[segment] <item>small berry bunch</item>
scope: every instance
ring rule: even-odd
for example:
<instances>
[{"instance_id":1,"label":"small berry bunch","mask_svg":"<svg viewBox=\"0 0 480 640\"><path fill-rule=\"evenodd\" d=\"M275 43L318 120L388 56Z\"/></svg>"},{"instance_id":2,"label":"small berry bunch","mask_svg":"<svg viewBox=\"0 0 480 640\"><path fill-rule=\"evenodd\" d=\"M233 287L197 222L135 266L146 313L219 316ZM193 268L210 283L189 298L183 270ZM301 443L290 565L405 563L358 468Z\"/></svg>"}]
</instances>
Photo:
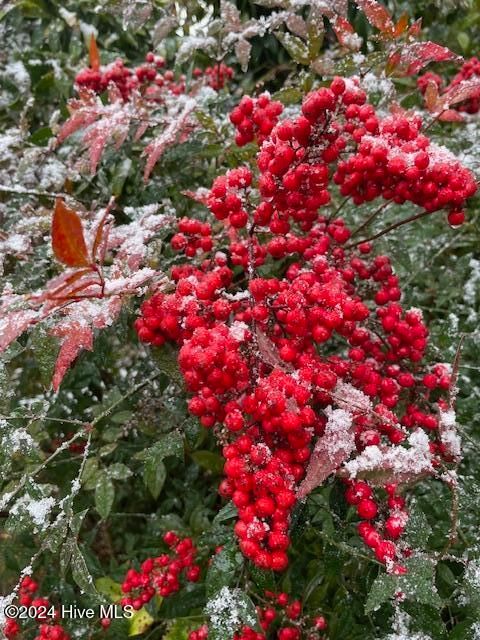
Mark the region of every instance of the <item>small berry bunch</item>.
<instances>
[{"instance_id":1,"label":"small berry bunch","mask_svg":"<svg viewBox=\"0 0 480 640\"><path fill-rule=\"evenodd\" d=\"M221 495L234 501L239 515L234 529L243 554L261 568L282 571L287 567L291 515L295 504L332 473L346 480L346 501L357 507L360 535L391 572L403 572L402 560L411 552L400 539L408 517L401 486L434 473L439 464L459 459L454 434L444 438L439 412L448 410L447 392L452 380L445 366L428 367L424 362L429 333L419 310L402 307L400 286L388 256L374 254L371 242L348 243L352 233L342 219L319 211L330 203L333 182L356 204L379 197L396 202L415 201L427 213L446 207L453 225L460 222L463 204L476 188L473 175L445 151L440 151L420 131L419 119L399 115L380 118L356 82L336 77L329 86L307 94L298 117L277 122L263 140L255 167L238 167L216 178L206 199L207 207L224 226L212 240L212 250L172 269L173 293L157 293L144 303L135 325L140 339L159 347L169 340L179 346L178 361L190 398L188 407L205 428L214 429L223 446L225 477L219 488ZM232 114L235 122L264 103L244 98ZM379 492L372 478L385 478Z\"/></svg>"},{"instance_id":2,"label":"small berry bunch","mask_svg":"<svg viewBox=\"0 0 480 640\"><path fill-rule=\"evenodd\" d=\"M97 94L101 94L111 86L115 87L125 102L132 98L132 92L138 92L148 100L157 101L163 101L163 96L165 92L175 96L185 93L186 86L184 74L176 79L173 71L169 69L164 70L166 63L164 58L149 51L145 58L145 62L132 69L125 65L124 60L118 59L109 64L96 69L89 67L82 69L75 78L76 85L80 88L85 88ZM233 69L223 64L218 67L207 67L204 71L196 69L193 76L201 82L217 91L223 88L227 79L233 78Z\"/></svg>"},{"instance_id":3,"label":"small berry bunch","mask_svg":"<svg viewBox=\"0 0 480 640\"><path fill-rule=\"evenodd\" d=\"M184 217L178 222L178 232L171 238L171 246L176 251L183 251L187 257L193 258L199 252L207 252L211 250L213 246L211 235L212 231L210 223L203 223L198 220Z\"/></svg>"},{"instance_id":4,"label":"small berry bunch","mask_svg":"<svg viewBox=\"0 0 480 640\"><path fill-rule=\"evenodd\" d=\"M172 531L168 531L162 538L171 551L154 558L148 558L143 562L139 571L132 569L128 570L121 586L124 595L119 603L123 606L130 605L136 610L140 609L157 594L163 597L167 597L179 591L181 587L182 577L189 582L196 582L200 579L201 568L196 562L197 551L191 538L187 537L181 539Z\"/></svg>"},{"instance_id":5,"label":"small berry bunch","mask_svg":"<svg viewBox=\"0 0 480 640\"><path fill-rule=\"evenodd\" d=\"M220 62L212 66L208 66L203 70L199 68L195 68L192 75L197 78L204 76L208 79L207 84L216 91L223 89L228 81L232 79L234 74L233 69L224 63Z\"/></svg>"},{"instance_id":6,"label":"small berry bunch","mask_svg":"<svg viewBox=\"0 0 480 640\"><path fill-rule=\"evenodd\" d=\"M267 138L278 121L279 115L283 112L283 107L281 103L277 101L273 101L268 93L263 93L257 98L252 98L248 96L243 96L238 106L233 109L230 115L230 120L235 126L237 130L235 141L238 146L243 146L255 140L260 144Z\"/></svg>"},{"instance_id":7,"label":"small berry bunch","mask_svg":"<svg viewBox=\"0 0 480 640\"><path fill-rule=\"evenodd\" d=\"M232 640L265 640L269 637L274 637L278 640L300 640L304 638L311 640L321 640L325 637L322 632L326 631L328 624L324 616L318 615L313 617L305 615L302 610L302 602L297 599L293 599L285 592L276 594L267 590L264 595L267 603L257 607L257 613L262 632L257 631L247 625L245 625L235 633ZM208 625L203 625L197 629L189 633L188 640L208 640Z\"/></svg>"},{"instance_id":8,"label":"small berry bunch","mask_svg":"<svg viewBox=\"0 0 480 640\"><path fill-rule=\"evenodd\" d=\"M54 615L50 615L50 611L53 607L47 598L41 597L34 597L39 587L38 583L29 576L25 576L22 580L20 585L18 597L20 605L30 607L37 610L36 620L40 623L38 629L38 633L33 640L70 640L70 637L63 627L57 623L59 615L58 611L54 610ZM16 619L7 618L3 628L3 632L7 640L14 640L22 629Z\"/></svg>"}]
</instances>

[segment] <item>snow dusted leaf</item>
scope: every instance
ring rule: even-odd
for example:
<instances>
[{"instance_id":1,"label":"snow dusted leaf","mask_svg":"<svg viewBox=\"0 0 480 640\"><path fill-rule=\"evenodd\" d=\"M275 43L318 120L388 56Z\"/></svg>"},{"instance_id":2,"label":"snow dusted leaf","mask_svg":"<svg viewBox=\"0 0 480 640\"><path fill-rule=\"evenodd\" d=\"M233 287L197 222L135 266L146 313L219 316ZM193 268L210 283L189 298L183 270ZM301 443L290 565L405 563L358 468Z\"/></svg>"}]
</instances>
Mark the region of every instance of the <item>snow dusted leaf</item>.
<instances>
[{"instance_id":1,"label":"snow dusted leaf","mask_svg":"<svg viewBox=\"0 0 480 640\"><path fill-rule=\"evenodd\" d=\"M208 201L209 191L207 188L199 187L196 191L186 190L182 191L182 195L188 197L197 202L206 206Z\"/></svg>"},{"instance_id":2,"label":"snow dusted leaf","mask_svg":"<svg viewBox=\"0 0 480 640\"><path fill-rule=\"evenodd\" d=\"M355 0L356 5L364 12L369 22L383 33L388 32L393 32L394 28L394 25L389 12L384 6L375 0Z\"/></svg>"},{"instance_id":3,"label":"snow dusted leaf","mask_svg":"<svg viewBox=\"0 0 480 640\"><path fill-rule=\"evenodd\" d=\"M310 61L308 47L301 39L287 32L278 31L274 33L276 37L285 48L293 60L299 64L308 65Z\"/></svg>"},{"instance_id":4,"label":"snow dusted leaf","mask_svg":"<svg viewBox=\"0 0 480 640\"><path fill-rule=\"evenodd\" d=\"M75 211L66 205L63 199L57 197L53 214L51 231L52 239L52 248L57 259L66 265L72 267L84 267L90 264L88 253L85 241L81 219Z\"/></svg>"},{"instance_id":5,"label":"snow dusted leaf","mask_svg":"<svg viewBox=\"0 0 480 640\"><path fill-rule=\"evenodd\" d=\"M242 38L236 42L234 47L235 53L237 57L239 64L241 65L242 71L246 72L248 68L252 46L246 39Z\"/></svg>"},{"instance_id":6,"label":"snow dusted leaf","mask_svg":"<svg viewBox=\"0 0 480 640\"><path fill-rule=\"evenodd\" d=\"M139 29L147 22L151 15L153 10L153 4L151 0L121 0L119 4L119 12L122 17L122 25L124 30L131 30L135 31Z\"/></svg>"},{"instance_id":7,"label":"snow dusted leaf","mask_svg":"<svg viewBox=\"0 0 480 640\"><path fill-rule=\"evenodd\" d=\"M71 100L68 105L70 117L62 126L57 137L57 143L60 143L79 130L84 130L82 141L87 148L90 160L90 170L94 174L99 161L107 143L112 140L118 150L128 135L132 119L135 114L136 105L129 102L124 102L121 96L115 88L111 87L109 94L110 103L104 105L100 99L90 91L83 89L79 91L79 98Z\"/></svg>"},{"instance_id":8,"label":"snow dusted leaf","mask_svg":"<svg viewBox=\"0 0 480 640\"><path fill-rule=\"evenodd\" d=\"M231 2L227 0L221 0L220 7L220 12L221 18L224 22L227 32L231 31L235 32L239 31L242 25L241 16L240 12L236 6Z\"/></svg>"},{"instance_id":9,"label":"snow dusted leaf","mask_svg":"<svg viewBox=\"0 0 480 640\"><path fill-rule=\"evenodd\" d=\"M182 39L176 58L176 63L180 65L186 62L200 50L204 51L207 54L213 54L218 41L214 37L208 36L187 36Z\"/></svg>"},{"instance_id":10,"label":"snow dusted leaf","mask_svg":"<svg viewBox=\"0 0 480 640\"><path fill-rule=\"evenodd\" d=\"M399 576L382 573L375 580L369 593L365 608L367 614L378 610L382 604L393 598L399 592L403 593L403 599L416 601L437 608L441 606L441 601L434 583L435 565L429 558L417 556L409 559L405 562L407 573Z\"/></svg>"},{"instance_id":11,"label":"snow dusted leaf","mask_svg":"<svg viewBox=\"0 0 480 640\"><path fill-rule=\"evenodd\" d=\"M25 309L3 313L0 309L0 352L4 350L29 327L37 323L40 319L40 314L37 310L29 309Z\"/></svg>"},{"instance_id":12,"label":"snow dusted leaf","mask_svg":"<svg viewBox=\"0 0 480 640\"><path fill-rule=\"evenodd\" d=\"M57 136L57 143L60 143L80 129L85 128L94 122L98 117L103 108L100 98L95 95L92 91L83 88L79 90L79 98L70 100L67 105L70 116L62 126Z\"/></svg>"},{"instance_id":13,"label":"snow dusted leaf","mask_svg":"<svg viewBox=\"0 0 480 640\"><path fill-rule=\"evenodd\" d=\"M155 26L152 38L154 46L157 47L166 37L173 29L177 27L178 21L175 17L171 16L165 16L158 21Z\"/></svg>"},{"instance_id":14,"label":"snow dusted leaf","mask_svg":"<svg viewBox=\"0 0 480 640\"><path fill-rule=\"evenodd\" d=\"M184 101L182 109L176 115L172 115L172 120L159 136L152 141L146 148L144 152L147 158L144 174L144 181L147 181L154 167L168 146L174 144L184 134L187 129L193 126L190 116L195 109L198 103L193 99L189 98Z\"/></svg>"},{"instance_id":15,"label":"snow dusted leaf","mask_svg":"<svg viewBox=\"0 0 480 640\"><path fill-rule=\"evenodd\" d=\"M347 19L341 16L335 15L331 21L332 27L341 46L345 47L352 50L356 50L360 48L362 41L360 37L356 34L354 29Z\"/></svg>"},{"instance_id":16,"label":"snow dusted leaf","mask_svg":"<svg viewBox=\"0 0 480 640\"><path fill-rule=\"evenodd\" d=\"M286 25L291 32L300 37L305 39L307 36L307 25L304 19L300 15L291 13L286 20Z\"/></svg>"},{"instance_id":17,"label":"snow dusted leaf","mask_svg":"<svg viewBox=\"0 0 480 640\"><path fill-rule=\"evenodd\" d=\"M354 430L352 418L352 414L342 409L335 409L327 408L327 422L324 434L317 440L308 465L306 475L297 492L297 498L302 499L325 481L327 477L336 471L355 449Z\"/></svg>"},{"instance_id":18,"label":"snow dusted leaf","mask_svg":"<svg viewBox=\"0 0 480 640\"><path fill-rule=\"evenodd\" d=\"M460 61L461 57L456 54L446 47L440 45L430 41L424 42L416 42L402 46L400 53L399 61L402 66L406 67L406 75L413 75L417 73L425 66L431 62Z\"/></svg>"},{"instance_id":19,"label":"snow dusted leaf","mask_svg":"<svg viewBox=\"0 0 480 640\"><path fill-rule=\"evenodd\" d=\"M441 113L438 117L439 120L445 122L464 122L465 119L463 115L457 111L453 109L447 109Z\"/></svg>"},{"instance_id":20,"label":"snow dusted leaf","mask_svg":"<svg viewBox=\"0 0 480 640\"><path fill-rule=\"evenodd\" d=\"M54 327L51 332L52 335L62 340L60 350L55 365L54 375L52 381L53 389L57 391L66 373L82 349L93 350L93 332L91 327L83 326L77 321L67 321Z\"/></svg>"},{"instance_id":21,"label":"snow dusted leaf","mask_svg":"<svg viewBox=\"0 0 480 640\"><path fill-rule=\"evenodd\" d=\"M277 348L267 335L257 326L255 332L258 349L260 355L263 361L274 368L277 368L286 371L292 371L292 366L282 360L280 356Z\"/></svg>"},{"instance_id":22,"label":"snow dusted leaf","mask_svg":"<svg viewBox=\"0 0 480 640\"><path fill-rule=\"evenodd\" d=\"M80 588L82 592L87 593L96 598L98 596L93 579L89 571L84 558L76 542L72 541L70 552L70 561L72 573L72 577L75 582Z\"/></svg>"},{"instance_id":23,"label":"snow dusted leaf","mask_svg":"<svg viewBox=\"0 0 480 640\"><path fill-rule=\"evenodd\" d=\"M430 450L428 437L424 431L418 430L410 434L407 441L408 447L401 445L389 448L382 448L375 445L366 447L363 452L343 466L350 478L360 478L367 479L372 485L381 486L391 482L402 483L411 483L434 473L434 468L432 464L432 455Z\"/></svg>"},{"instance_id":24,"label":"snow dusted leaf","mask_svg":"<svg viewBox=\"0 0 480 640\"><path fill-rule=\"evenodd\" d=\"M475 78L463 81L453 86L442 95L442 108L447 108L451 106L480 95L480 77Z\"/></svg>"},{"instance_id":25,"label":"snow dusted leaf","mask_svg":"<svg viewBox=\"0 0 480 640\"><path fill-rule=\"evenodd\" d=\"M97 45L94 33L90 34L89 51L89 58L90 66L92 70L97 71L100 69L100 54Z\"/></svg>"}]
</instances>

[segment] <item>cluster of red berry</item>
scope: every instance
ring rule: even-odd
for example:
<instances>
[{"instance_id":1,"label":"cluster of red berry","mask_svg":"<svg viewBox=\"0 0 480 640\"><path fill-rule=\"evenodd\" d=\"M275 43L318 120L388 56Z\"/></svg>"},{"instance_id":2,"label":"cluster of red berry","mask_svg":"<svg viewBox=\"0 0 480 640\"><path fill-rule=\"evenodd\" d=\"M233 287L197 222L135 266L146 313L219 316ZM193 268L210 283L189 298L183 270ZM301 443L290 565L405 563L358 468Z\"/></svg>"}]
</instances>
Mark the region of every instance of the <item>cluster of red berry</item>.
<instances>
[{"instance_id":1,"label":"cluster of red berry","mask_svg":"<svg viewBox=\"0 0 480 640\"><path fill-rule=\"evenodd\" d=\"M267 633L274 631L276 640L299 640L303 638L310 640L320 640L325 637L322 632L326 631L328 625L324 616L320 615L313 617L303 614L301 600L293 599L285 592L276 594L267 590L264 595L268 603L257 607L258 618L263 632L257 631L246 625L233 635L233 640L267 640ZM189 633L188 640L208 640L208 625L203 625L197 629Z\"/></svg>"},{"instance_id":2,"label":"cluster of red berry","mask_svg":"<svg viewBox=\"0 0 480 640\"><path fill-rule=\"evenodd\" d=\"M128 101L134 91L139 91L142 95L151 100L161 100L165 91L174 95L184 94L186 86L184 74L177 79L173 71L168 69L162 72L166 64L164 58L150 52L146 55L144 63L132 69L126 66L123 60L119 59L98 69L88 68L82 69L75 78L76 85L100 94L107 90L109 86L114 85L124 100ZM216 67L209 67L203 71L197 68L194 73L195 78L204 80L205 84L218 91L225 85L226 80L233 76L233 69L222 64L218 71Z\"/></svg>"},{"instance_id":3,"label":"cluster of red berry","mask_svg":"<svg viewBox=\"0 0 480 640\"><path fill-rule=\"evenodd\" d=\"M480 110L480 61L477 57L473 57L468 60L466 60L458 72L446 87L444 80L437 74L432 72L428 72L420 76L417 80L417 85L422 94L425 94L430 83L434 83L439 91L443 93L450 93L454 95L456 91L466 81L470 81L474 80L478 81L478 87L471 87L468 92L469 97L453 105L452 109L469 114L477 114Z\"/></svg>"},{"instance_id":4,"label":"cluster of red berry","mask_svg":"<svg viewBox=\"0 0 480 640\"><path fill-rule=\"evenodd\" d=\"M357 84L336 77L330 85L306 96L298 119L278 121L262 145L258 157L259 179L249 167L239 167L216 179L205 202L226 230L217 234L209 257L172 268L173 294L158 293L144 303L135 325L141 340L159 346L170 340L179 344L179 365L190 395L189 410L208 428L218 425L217 434L224 445L225 477L219 491L237 506L239 519L234 528L244 554L260 567L281 571L287 567L290 517L318 444L325 440L332 449L330 460L339 460L330 472L350 473L338 451L361 456L368 447L375 447L381 462L383 452L399 447L418 430L424 433L432 466L452 459L441 441L437 412L451 379L444 367L429 369L422 363L429 333L418 310L403 310L398 279L387 256L373 256L371 243L346 246L351 234L343 220L319 214L318 209L331 199L327 189L333 178L356 193L354 203L372 197L373 172L363 163L365 149L386 149L385 161L373 160L374 166L388 173L391 161L411 155L417 184L405 193L401 176L389 190L380 185L375 195L397 200L396 189L430 211L441 206L460 208L476 188L472 174L455 160L454 175L439 165L437 149L419 131L419 121L400 116L380 120ZM384 509L368 484L355 481L348 494L358 507L359 518L377 521L361 525L361 537L373 526L376 556L392 570L402 571L401 559L410 552L396 542L407 520L403 497L387 493ZM346 423L335 430L328 421L333 406ZM435 180L436 196L429 186L430 200L420 198L421 187ZM415 468L404 468L400 482L415 479ZM274 277L261 277L256 269L262 265L278 274Z\"/></svg>"},{"instance_id":5,"label":"cluster of red berry","mask_svg":"<svg viewBox=\"0 0 480 640\"><path fill-rule=\"evenodd\" d=\"M269 136L283 110L283 105L277 101L273 101L268 93L263 93L257 98L252 98L249 96L243 96L238 106L233 109L230 115L230 120L235 126L237 130L235 141L238 146L243 146L255 140L260 145Z\"/></svg>"},{"instance_id":6,"label":"cluster of red berry","mask_svg":"<svg viewBox=\"0 0 480 640\"><path fill-rule=\"evenodd\" d=\"M39 623L38 633L33 640L70 640L70 636L61 625L57 624L57 620L59 616L58 611L55 611L55 615L51 617L50 612L52 606L47 598L39 597L34 597L39 587L38 583L30 577L26 576L22 580L20 587L18 596L19 604L33 609L37 610L36 619ZM7 618L3 628L3 632L7 640L14 640L21 630L20 626L16 620L12 618Z\"/></svg>"},{"instance_id":7,"label":"cluster of red berry","mask_svg":"<svg viewBox=\"0 0 480 640\"><path fill-rule=\"evenodd\" d=\"M195 219L184 217L178 222L178 232L171 238L171 245L174 250L184 252L186 256L192 258L199 252L207 252L211 250L213 246L213 242L211 236L212 231L210 223L204 223Z\"/></svg>"},{"instance_id":8,"label":"cluster of red berry","mask_svg":"<svg viewBox=\"0 0 480 640\"><path fill-rule=\"evenodd\" d=\"M207 67L203 70L199 68L195 68L192 75L197 78L204 76L209 79L208 80L207 84L216 91L223 89L226 83L233 78L233 69L221 61L220 63Z\"/></svg>"},{"instance_id":9,"label":"cluster of red berry","mask_svg":"<svg viewBox=\"0 0 480 640\"><path fill-rule=\"evenodd\" d=\"M164 598L180 591L182 578L190 582L196 582L200 579L201 568L196 562L197 551L191 538L187 537L181 539L172 531L168 531L162 538L171 551L154 558L148 558L143 562L139 571L132 569L128 570L121 586L124 595L119 603L123 606L130 605L136 610L140 609L157 594Z\"/></svg>"}]
</instances>

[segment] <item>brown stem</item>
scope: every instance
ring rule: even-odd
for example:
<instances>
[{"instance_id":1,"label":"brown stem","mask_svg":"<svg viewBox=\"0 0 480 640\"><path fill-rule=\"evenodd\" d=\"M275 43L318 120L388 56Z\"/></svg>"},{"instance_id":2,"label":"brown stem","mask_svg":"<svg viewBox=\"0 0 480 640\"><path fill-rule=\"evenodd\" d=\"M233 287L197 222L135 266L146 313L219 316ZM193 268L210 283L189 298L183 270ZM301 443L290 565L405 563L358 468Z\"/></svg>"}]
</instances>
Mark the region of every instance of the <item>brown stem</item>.
<instances>
[{"instance_id":1,"label":"brown stem","mask_svg":"<svg viewBox=\"0 0 480 640\"><path fill-rule=\"evenodd\" d=\"M424 211L392 224L385 228L381 231L369 237L358 241L352 244L345 246L344 249L350 249L355 247L365 242L369 242L379 238L385 235L391 231L396 229L406 224L431 214L433 212Z\"/></svg>"},{"instance_id":2,"label":"brown stem","mask_svg":"<svg viewBox=\"0 0 480 640\"><path fill-rule=\"evenodd\" d=\"M365 228L369 226L374 219L380 214L389 203L388 201L383 204L376 210L358 227L352 232L351 237L352 238Z\"/></svg>"}]
</instances>

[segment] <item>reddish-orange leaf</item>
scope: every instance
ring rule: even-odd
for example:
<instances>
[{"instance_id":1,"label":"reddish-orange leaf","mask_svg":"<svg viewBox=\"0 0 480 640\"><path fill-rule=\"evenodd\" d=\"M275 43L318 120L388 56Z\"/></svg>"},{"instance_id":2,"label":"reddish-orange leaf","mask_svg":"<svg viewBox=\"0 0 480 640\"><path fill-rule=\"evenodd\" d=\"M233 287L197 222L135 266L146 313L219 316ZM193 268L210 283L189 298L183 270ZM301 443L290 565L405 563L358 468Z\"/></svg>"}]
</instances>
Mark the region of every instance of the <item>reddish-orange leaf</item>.
<instances>
[{"instance_id":1,"label":"reddish-orange leaf","mask_svg":"<svg viewBox=\"0 0 480 640\"><path fill-rule=\"evenodd\" d=\"M332 20L332 26L334 30L336 36L341 46L347 46L350 40L350 36L354 33L354 29L352 25L344 18L340 16L336 15L334 20Z\"/></svg>"},{"instance_id":2,"label":"reddish-orange leaf","mask_svg":"<svg viewBox=\"0 0 480 640\"><path fill-rule=\"evenodd\" d=\"M408 31L408 34L413 37L417 37L420 35L422 27L422 18L419 18L411 25Z\"/></svg>"},{"instance_id":3,"label":"reddish-orange leaf","mask_svg":"<svg viewBox=\"0 0 480 640\"><path fill-rule=\"evenodd\" d=\"M365 14L368 20L371 24L382 32L393 32L394 28L394 25L389 12L384 6L375 0L356 0L357 5Z\"/></svg>"},{"instance_id":4,"label":"reddish-orange leaf","mask_svg":"<svg viewBox=\"0 0 480 640\"><path fill-rule=\"evenodd\" d=\"M409 22L409 17L407 13L403 13L395 25L394 30L394 37L398 37L405 33L405 32L408 28Z\"/></svg>"},{"instance_id":5,"label":"reddish-orange leaf","mask_svg":"<svg viewBox=\"0 0 480 640\"><path fill-rule=\"evenodd\" d=\"M89 56L90 66L92 70L97 71L100 69L100 55L94 34L92 33L90 37L89 48Z\"/></svg>"},{"instance_id":6,"label":"reddish-orange leaf","mask_svg":"<svg viewBox=\"0 0 480 640\"><path fill-rule=\"evenodd\" d=\"M73 209L69 208L61 198L57 197L52 222L52 248L57 259L66 265L72 267L84 267L90 264L81 221L79 216Z\"/></svg>"},{"instance_id":7,"label":"reddish-orange leaf","mask_svg":"<svg viewBox=\"0 0 480 640\"><path fill-rule=\"evenodd\" d=\"M450 109L448 109L439 115L439 120L447 122L463 122L465 119L463 115L457 111Z\"/></svg>"},{"instance_id":8,"label":"reddish-orange leaf","mask_svg":"<svg viewBox=\"0 0 480 640\"><path fill-rule=\"evenodd\" d=\"M436 83L432 81L429 81L426 88L425 93L425 104L429 112L433 112L438 110L439 102L439 96L438 87Z\"/></svg>"}]
</instances>

